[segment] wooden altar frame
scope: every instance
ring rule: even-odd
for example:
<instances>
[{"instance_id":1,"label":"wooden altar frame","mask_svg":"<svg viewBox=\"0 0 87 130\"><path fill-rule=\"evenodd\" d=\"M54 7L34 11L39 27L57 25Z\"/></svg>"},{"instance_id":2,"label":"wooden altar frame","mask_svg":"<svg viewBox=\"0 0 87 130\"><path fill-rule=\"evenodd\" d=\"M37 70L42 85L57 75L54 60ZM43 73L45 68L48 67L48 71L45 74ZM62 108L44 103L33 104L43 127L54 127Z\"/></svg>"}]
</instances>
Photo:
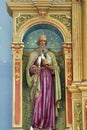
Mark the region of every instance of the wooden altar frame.
<instances>
[{"instance_id":1,"label":"wooden altar frame","mask_svg":"<svg viewBox=\"0 0 87 130\"><path fill-rule=\"evenodd\" d=\"M17 130L22 130L22 79L22 62L23 48L24 46L22 42L23 37L25 33L30 27L35 25L38 24L49 24L57 28L62 33L64 40L63 46L65 61L65 85L66 105L66 127L71 127L75 130L77 129L81 130L87 127L86 122L84 127L83 125L82 127L82 121L83 123L86 119L85 115L86 111L82 109L84 109L84 105L86 104L86 100L87 98L84 93L84 86L87 86L87 84L82 83L82 45L81 28L82 30L81 24L82 26L81 19L81 1L79 0L72 0L72 2L63 2L57 3L59 2L53 2L55 3L51 4L47 1L42 1L31 3L33 2L8 2L7 5L9 14L12 16L13 20L13 40L11 45L12 49L13 59L13 108L12 118L13 116L12 123L12 129ZM68 27L64 22L59 19L64 13L66 17L66 19L72 19L71 31L66 27ZM24 18L22 23L21 19L24 14ZM67 23L70 24L70 22ZM82 97L83 94L83 99Z\"/></svg>"}]
</instances>

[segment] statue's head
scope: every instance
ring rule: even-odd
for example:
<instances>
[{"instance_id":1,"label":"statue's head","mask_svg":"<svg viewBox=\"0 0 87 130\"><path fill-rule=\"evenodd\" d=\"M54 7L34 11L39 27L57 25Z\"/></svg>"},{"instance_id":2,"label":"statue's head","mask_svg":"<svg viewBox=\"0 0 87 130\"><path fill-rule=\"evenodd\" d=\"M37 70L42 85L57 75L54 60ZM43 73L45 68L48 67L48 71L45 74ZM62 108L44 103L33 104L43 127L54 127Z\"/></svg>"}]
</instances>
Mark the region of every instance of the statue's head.
<instances>
[{"instance_id":1,"label":"statue's head","mask_svg":"<svg viewBox=\"0 0 87 130\"><path fill-rule=\"evenodd\" d=\"M39 45L43 43L42 42L46 45L47 44L47 40L46 35L42 34L43 35L40 35L37 41L38 46Z\"/></svg>"}]
</instances>

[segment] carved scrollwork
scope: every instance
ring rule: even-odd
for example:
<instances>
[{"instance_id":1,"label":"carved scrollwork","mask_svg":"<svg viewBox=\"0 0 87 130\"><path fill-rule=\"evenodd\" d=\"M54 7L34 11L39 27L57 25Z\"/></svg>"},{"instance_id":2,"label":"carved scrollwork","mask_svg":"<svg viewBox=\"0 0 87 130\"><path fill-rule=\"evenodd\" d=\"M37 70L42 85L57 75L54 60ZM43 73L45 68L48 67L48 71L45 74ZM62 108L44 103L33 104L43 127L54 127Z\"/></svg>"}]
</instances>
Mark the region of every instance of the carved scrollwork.
<instances>
[{"instance_id":1,"label":"carved scrollwork","mask_svg":"<svg viewBox=\"0 0 87 130\"><path fill-rule=\"evenodd\" d=\"M82 104L79 102L75 102L75 106L74 107L75 111L74 116L75 114L75 129L78 130L82 130Z\"/></svg>"},{"instance_id":2,"label":"carved scrollwork","mask_svg":"<svg viewBox=\"0 0 87 130\"><path fill-rule=\"evenodd\" d=\"M37 17L37 14L20 14L16 19L16 31L18 31L22 24L24 24L26 21L35 17Z\"/></svg>"},{"instance_id":3,"label":"carved scrollwork","mask_svg":"<svg viewBox=\"0 0 87 130\"><path fill-rule=\"evenodd\" d=\"M64 24L67 28L70 33L71 31L71 17L69 15L65 14L50 14L50 18L51 17L58 20Z\"/></svg>"}]
</instances>

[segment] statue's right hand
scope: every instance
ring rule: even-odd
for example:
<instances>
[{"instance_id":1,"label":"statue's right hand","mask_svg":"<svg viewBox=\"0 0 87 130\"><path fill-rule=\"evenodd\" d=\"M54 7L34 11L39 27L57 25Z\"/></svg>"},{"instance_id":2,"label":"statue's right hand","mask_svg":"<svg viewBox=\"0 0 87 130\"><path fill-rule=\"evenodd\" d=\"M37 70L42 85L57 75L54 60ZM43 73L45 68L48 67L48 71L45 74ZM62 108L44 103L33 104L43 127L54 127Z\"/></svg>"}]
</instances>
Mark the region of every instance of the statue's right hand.
<instances>
[{"instance_id":1,"label":"statue's right hand","mask_svg":"<svg viewBox=\"0 0 87 130\"><path fill-rule=\"evenodd\" d=\"M40 67L35 67L35 71L37 74L40 73Z\"/></svg>"},{"instance_id":2,"label":"statue's right hand","mask_svg":"<svg viewBox=\"0 0 87 130\"><path fill-rule=\"evenodd\" d=\"M40 72L40 67L39 67L35 65L34 65L29 69L31 70L29 70L31 74L39 74Z\"/></svg>"}]
</instances>

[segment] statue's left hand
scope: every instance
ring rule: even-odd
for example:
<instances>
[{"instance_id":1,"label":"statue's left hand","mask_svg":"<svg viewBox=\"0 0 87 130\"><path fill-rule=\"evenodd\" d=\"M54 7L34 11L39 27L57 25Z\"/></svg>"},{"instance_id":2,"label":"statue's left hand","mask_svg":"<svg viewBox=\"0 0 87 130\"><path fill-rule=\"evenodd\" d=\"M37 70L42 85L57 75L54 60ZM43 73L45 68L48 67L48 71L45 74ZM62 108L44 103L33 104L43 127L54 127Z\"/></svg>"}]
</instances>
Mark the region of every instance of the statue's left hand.
<instances>
[{"instance_id":1,"label":"statue's left hand","mask_svg":"<svg viewBox=\"0 0 87 130\"><path fill-rule=\"evenodd\" d=\"M54 69L55 68L51 65L46 64L45 67L53 71Z\"/></svg>"}]
</instances>

